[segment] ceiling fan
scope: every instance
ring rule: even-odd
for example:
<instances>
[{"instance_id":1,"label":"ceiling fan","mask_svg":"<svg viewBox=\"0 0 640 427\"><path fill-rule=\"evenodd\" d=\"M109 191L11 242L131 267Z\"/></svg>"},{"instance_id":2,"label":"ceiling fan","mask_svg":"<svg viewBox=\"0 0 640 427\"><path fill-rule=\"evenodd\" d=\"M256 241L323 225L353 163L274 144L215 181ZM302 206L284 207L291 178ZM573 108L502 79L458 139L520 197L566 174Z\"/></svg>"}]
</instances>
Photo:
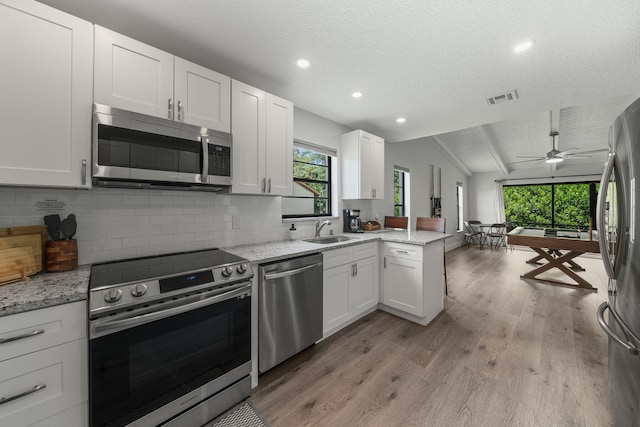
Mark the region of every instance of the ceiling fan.
<instances>
[{"instance_id":1,"label":"ceiling fan","mask_svg":"<svg viewBox=\"0 0 640 427\"><path fill-rule=\"evenodd\" d=\"M550 164L562 162L566 159L581 159L590 158L589 154L608 151L606 148L600 149L577 152L573 152L574 150L578 150L578 148L569 148L563 151L559 151L556 144L556 139L559 135L559 132L552 129L548 135L552 138L551 145L551 150L546 153L545 156L517 156L515 157L529 159L511 163L509 164L516 164L530 162L544 162ZM552 122L552 112L550 112L550 122Z\"/></svg>"}]
</instances>

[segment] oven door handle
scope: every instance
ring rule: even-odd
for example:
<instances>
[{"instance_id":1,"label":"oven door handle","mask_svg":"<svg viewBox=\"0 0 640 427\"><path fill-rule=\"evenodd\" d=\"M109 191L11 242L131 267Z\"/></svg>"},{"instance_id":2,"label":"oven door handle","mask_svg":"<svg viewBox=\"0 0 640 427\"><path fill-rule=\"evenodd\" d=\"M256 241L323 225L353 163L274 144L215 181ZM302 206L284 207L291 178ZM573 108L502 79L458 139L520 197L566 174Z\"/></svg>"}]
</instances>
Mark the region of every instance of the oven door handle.
<instances>
[{"instance_id":1,"label":"oven door handle","mask_svg":"<svg viewBox=\"0 0 640 427\"><path fill-rule=\"evenodd\" d=\"M94 333L98 334L116 329L121 329L148 323L161 319L217 303L237 297L250 292L251 284L243 284L238 288L227 292L186 304L160 311L135 316L128 318L117 320L94 326Z\"/></svg>"}]
</instances>

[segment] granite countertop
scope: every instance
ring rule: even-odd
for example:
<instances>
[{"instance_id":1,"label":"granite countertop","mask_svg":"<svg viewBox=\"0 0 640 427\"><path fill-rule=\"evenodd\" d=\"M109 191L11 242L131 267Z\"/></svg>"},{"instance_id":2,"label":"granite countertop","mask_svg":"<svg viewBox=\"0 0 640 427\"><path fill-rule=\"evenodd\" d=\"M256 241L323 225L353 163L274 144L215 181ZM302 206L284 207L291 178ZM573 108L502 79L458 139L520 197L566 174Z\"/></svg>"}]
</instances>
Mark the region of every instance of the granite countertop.
<instances>
[{"instance_id":1,"label":"granite countertop","mask_svg":"<svg viewBox=\"0 0 640 427\"><path fill-rule=\"evenodd\" d=\"M0 285L0 317L27 311L83 300L87 298L90 270L90 265L83 265L72 271L56 273L40 273L30 277L29 281Z\"/></svg>"},{"instance_id":2,"label":"granite countertop","mask_svg":"<svg viewBox=\"0 0 640 427\"><path fill-rule=\"evenodd\" d=\"M58 273L40 273L31 277L28 281L0 285L0 317L43 308L87 299L90 271L90 265L83 265L73 271ZM346 241L329 244L319 244L307 242L302 240L270 242L224 248L228 252L247 259L253 263L267 263L287 258L305 255L358 244L378 240L419 245L425 245L451 237L451 234L423 231L383 231L352 234L346 234L350 239Z\"/></svg>"},{"instance_id":3,"label":"granite countertop","mask_svg":"<svg viewBox=\"0 0 640 427\"><path fill-rule=\"evenodd\" d=\"M223 248L228 252L246 259L253 263L266 263L297 256L318 253L337 248L360 244L365 242L378 240L419 245L425 245L451 237L453 235L427 231L393 231L383 230L383 231L352 234L346 233L350 240L328 244L319 244L307 242L302 240L269 242Z\"/></svg>"}]
</instances>

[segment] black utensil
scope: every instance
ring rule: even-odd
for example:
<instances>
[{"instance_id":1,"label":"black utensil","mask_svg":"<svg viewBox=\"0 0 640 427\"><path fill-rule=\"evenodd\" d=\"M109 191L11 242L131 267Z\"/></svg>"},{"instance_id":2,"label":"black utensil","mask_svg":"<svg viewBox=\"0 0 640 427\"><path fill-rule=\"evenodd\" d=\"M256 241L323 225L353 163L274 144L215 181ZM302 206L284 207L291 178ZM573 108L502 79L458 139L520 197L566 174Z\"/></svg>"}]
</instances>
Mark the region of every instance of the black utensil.
<instances>
[{"instance_id":1,"label":"black utensil","mask_svg":"<svg viewBox=\"0 0 640 427\"><path fill-rule=\"evenodd\" d=\"M77 230L77 225L76 216L73 214L69 214L67 218L70 222L70 233L68 237L69 240L73 239L74 236Z\"/></svg>"},{"instance_id":2,"label":"black utensil","mask_svg":"<svg viewBox=\"0 0 640 427\"><path fill-rule=\"evenodd\" d=\"M49 236L52 240L60 240L60 216L57 214L50 215L44 216L44 222L47 227L47 231Z\"/></svg>"}]
</instances>

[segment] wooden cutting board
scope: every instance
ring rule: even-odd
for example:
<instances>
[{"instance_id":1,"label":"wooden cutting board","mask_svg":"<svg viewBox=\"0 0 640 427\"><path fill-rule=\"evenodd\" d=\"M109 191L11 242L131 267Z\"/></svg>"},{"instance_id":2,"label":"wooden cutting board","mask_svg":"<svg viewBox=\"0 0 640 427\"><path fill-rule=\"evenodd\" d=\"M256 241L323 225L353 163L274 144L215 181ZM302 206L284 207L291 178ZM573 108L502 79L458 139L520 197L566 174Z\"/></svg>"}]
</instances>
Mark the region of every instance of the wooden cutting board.
<instances>
[{"instance_id":1,"label":"wooden cutting board","mask_svg":"<svg viewBox=\"0 0 640 427\"><path fill-rule=\"evenodd\" d=\"M40 270L45 262L45 245L48 238L47 231L47 227L44 225L37 225L35 226L22 226L6 228L0 228L0 237L13 236L35 234L40 234L41 238L41 252L42 256L39 262Z\"/></svg>"},{"instance_id":2,"label":"wooden cutting board","mask_svg":"<svg viewBox=\"0 0 640 427\"><path fill-rule=\"evenodd\" d=\"M28 280L28 276L36 273L35 258L31 247L27 246L17 247L0 249L0 284L3 284L13 282L20 280Z\"/></svg>"},{"instance_id":3,"label":"wooden cutting board","mask_svg":"<svg viewBox=\"0 0 640 427\"><path fill-rule=\"evenodd\" d=\"M24 247L30 248L31 257L33 258L33 264L35 267L35 271L31 274L34 274L42 270L43 263L42 240L40 234L27 234L23 235L15 235L3 237L0 237L0 250Z\"/></svg>"}]
</instances>

